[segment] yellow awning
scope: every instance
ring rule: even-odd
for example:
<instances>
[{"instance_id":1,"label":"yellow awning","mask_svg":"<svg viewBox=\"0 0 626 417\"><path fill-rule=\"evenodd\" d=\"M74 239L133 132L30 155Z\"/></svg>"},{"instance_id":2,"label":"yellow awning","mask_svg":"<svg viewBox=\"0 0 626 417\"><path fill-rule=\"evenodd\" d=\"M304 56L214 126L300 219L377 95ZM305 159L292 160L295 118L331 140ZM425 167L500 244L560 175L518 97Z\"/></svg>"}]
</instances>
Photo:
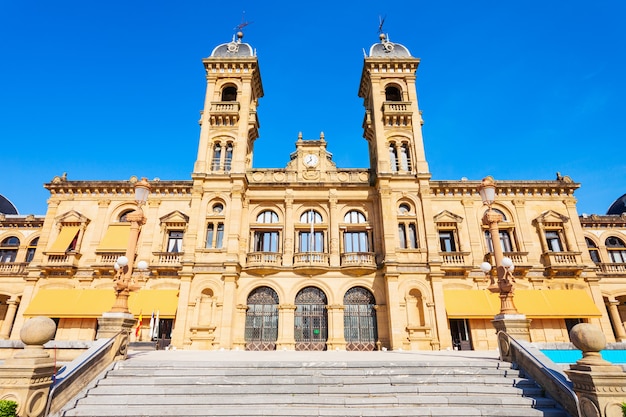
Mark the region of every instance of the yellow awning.
<instances>
[{"instance_id":1,"label":"yellow awning","mask_svg":"<svg viewBox=\"0 0 626 417\"><path fill-rule=\"evenodd\" d=\"M176 314L178 302L178 290L166 290L142 289L137 292L131 293L129 300L129 308L133 314L138 315L141 313L144 316L159 312L159 318L174 318Z\"/></svg>"},{"instance_id":2,"label":"yellow awning","mask_svg":"<svg viewBox=\"0 0 626 417\"><path fill-rule=\"evenodd\" d=\"M601 317L600 312L587 292L583 290L516 290L514 294L514 302L518 311L530 318L578 318ZM446 311L449 318L482 318L486 319L493 318L500 310L500 302L499 295L485 290L444 290Z\"/></svg>"},{"instance_id":3,"label":"yellow awning","mask_svg":"<svg viewBox=\"0 0 626 417\"><path fill-rule=\"evenodd\" d=\"M114 289L110 289L40 289L25 311L24 316L46 316L54 318L96 318L101 316L103 312L110 312L115 300ZM129 300L129 308L132 314L137 315L141 313L145 316L158 311L160 318L174 318L176 313L178 298L178 290L146 290L131 293Z\"/></svg>"},{"instance_id":4,"label":"yellow awning","mask_svg":"<svg viewBox=\"0 0 626 417\"><path fill-rule=\"evenodd\" d=\"M130 228L130 224L124 223L120 223L118 224L113 224L109 225L104 237L96 250L98 252L125 252L129 242Z\"/></svg>"},{"instance_id":5,"label":"yellow awning","mask_svg":"<svg viewBox=\"0 0 626 417\"><path fill-rule=\"evenodd\" d=\"M66 253L72 241L79 231L79 226L67 226L61 228L60 232L57 238L48 250L47 252L52 253Z\"/></svg>"}]
</instances>

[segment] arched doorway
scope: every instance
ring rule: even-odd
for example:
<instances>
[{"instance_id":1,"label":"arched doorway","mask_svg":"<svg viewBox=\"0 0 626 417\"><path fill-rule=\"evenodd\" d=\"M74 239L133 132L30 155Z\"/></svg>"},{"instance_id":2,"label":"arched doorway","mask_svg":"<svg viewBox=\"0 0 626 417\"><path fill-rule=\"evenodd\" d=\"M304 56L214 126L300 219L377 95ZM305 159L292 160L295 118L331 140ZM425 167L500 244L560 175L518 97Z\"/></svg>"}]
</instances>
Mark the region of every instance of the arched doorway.
<instances>
[{"instance_id":1,"label":"arched doorway","mask_svg":"<svg viewBox=\"0 0 626 417\"><path fill-rule=\"evenodd\" d=\"M245 349L257 351L262 350L275 350L278 331L278 305L279 301L277 293L272 289L268 287L259 287L251 292L247 300L247 306L245 328Z\"/></svg>"},{"instance_id":2,"label":"arched doorway","mask_svg":"<svg viewBox=\"0 0 626 417\"><path fill-rule=\"evenodd\" d=\"M326 350L327 334L327 309L326 311L327 299L323 291L314 287L306 287L297 294L295 301L296 308L295 313L294 332L297 351L317 351Z\"/></svg>"},{"instance_id":3,"label":"arched doorway","mask_svg":"<svg viewBox=\"0 0 626 417\"><path fill-rule=\"evenodd\" d=\"M372 293L364 287L353 287L347 291L344 297L344 336L346 340L346 350L351 351L372 351L376 349L376 343L378 339L376 314L375 305L375 299Z\"/></svg>"}]
</instances>

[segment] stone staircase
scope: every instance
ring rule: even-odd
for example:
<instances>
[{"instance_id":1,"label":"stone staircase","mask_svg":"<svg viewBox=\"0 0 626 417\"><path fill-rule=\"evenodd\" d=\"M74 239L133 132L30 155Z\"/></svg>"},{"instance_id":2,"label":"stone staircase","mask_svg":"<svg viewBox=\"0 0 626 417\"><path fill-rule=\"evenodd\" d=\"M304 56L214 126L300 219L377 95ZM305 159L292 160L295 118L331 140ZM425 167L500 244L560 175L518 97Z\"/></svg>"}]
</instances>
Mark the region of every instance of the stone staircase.
<instances>
[{"instance_id":1,"label":"stone staircase","mask_svg":"<svg viewBox=\"0 0 626 417\"><path fill-rule=\"evenodd\" d=\"M281 352L274 352L275 360L252 360L243 355L242 360L177 360L175 356L168 360L144 358L140 360L130 359L119 363L90 388L68 404L59 415L68 416L364 416L487 416L528 417L534 416L567 417L566 413L552 400L544 396L542 389L508 364L494 360L393 360L380 360L376 355L370 360L292 360Z\"/></svg>"}]
</instances>

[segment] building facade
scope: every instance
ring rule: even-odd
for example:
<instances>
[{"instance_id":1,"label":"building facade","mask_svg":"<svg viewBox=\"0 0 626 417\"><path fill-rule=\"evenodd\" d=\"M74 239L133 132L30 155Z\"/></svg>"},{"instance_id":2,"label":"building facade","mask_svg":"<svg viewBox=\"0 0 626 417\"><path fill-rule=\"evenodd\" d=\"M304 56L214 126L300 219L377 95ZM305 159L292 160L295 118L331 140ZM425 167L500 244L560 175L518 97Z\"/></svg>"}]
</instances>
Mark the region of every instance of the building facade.
<instances>
[{"instance_id":1,"label":"building facade","mask_svg":"<svg viewBox=\"0 0 626 417\"><path fill-rule=\"evenodd\" d=\"M479 181L432 181L422 139L422 122L415 82L419 61L405 47L382 36L365 57L358 93L364 104L363 136L369 144L370 168L343 169L335 165L323 134L313 140L299 136L284 168L258 169L253 167L254 142L260 134L256 106L264 94L258 60L252 47L239 38L216 47L204 62L207 86L197 156L190 181L153 181L134 261L147 260L150 269L132 274L138 287L129 300L132 313L143 320L133 337L137 340L164 339L177 349L322 350L375 350L495 349L497 340L491 320L499 310L499 297L487 290L490 278L478 267L493 258L492 238L481 220L486 209L477 192ZM93 340L97 332L97 318L112 307L116 259L125 253L131 228L126 216L136 208L133 197L134 177L127 181L70 181L63 175L45 185L50 194L46 216L10 222L6 216L0 220L0 240L3 250L0 285L0 338L17 338L25 319L42 314L58 321L57 340ZM578 217L574 192L580 185L559 174L554 181L498 181L495 210L501 215L499 245L515 266L517 309L531 319L531 340L539 342L568 341L568 329L581 320L599 325L609 341L624 339L626 288L625 218L621 216ZM149 326L152 317L159 326Z\"/></svg>"}]
</instances>

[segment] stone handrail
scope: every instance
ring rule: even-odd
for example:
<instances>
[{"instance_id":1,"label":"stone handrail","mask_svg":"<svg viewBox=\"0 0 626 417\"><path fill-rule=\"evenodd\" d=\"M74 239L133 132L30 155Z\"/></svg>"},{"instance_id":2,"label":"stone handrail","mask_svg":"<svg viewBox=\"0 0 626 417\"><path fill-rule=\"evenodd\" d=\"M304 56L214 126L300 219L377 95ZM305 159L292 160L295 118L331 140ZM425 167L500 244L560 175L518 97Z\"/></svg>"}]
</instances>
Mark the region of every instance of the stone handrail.
<instances>
[{"instance_id":1,"label":"stone handrail","mask_svg":"<svg viewBox=\"0 0 626 417\"><path fill-rule=\"evenodd\" d=\"M112 338L104 338L96 340L91 348L67 365L62 368L54 377L52 386L48 395L48 399L46 409L45 416L51 416L58 412L73 398L81 391L95 378L113 364L120 348L122 348L122 339L125 337L126 333L122 331Z\"/></svg>"},{"instance_id":2,"label":"stone handrail","mask_svg":"<svg viewBox=\"0 0 626 417\"><path fill-rule=\"evenodd\" d=\"M580 406L578 398L572 387L572 383L561 373L547 367L538 356L534 354L525 345L527 342L515 340L509 334L502 332L498 332L498 346L500 353L501 360L515 364L538 383L551 397L561 405L566 412L575 417L581 417Z\"/></svg>"}]
</instances>

